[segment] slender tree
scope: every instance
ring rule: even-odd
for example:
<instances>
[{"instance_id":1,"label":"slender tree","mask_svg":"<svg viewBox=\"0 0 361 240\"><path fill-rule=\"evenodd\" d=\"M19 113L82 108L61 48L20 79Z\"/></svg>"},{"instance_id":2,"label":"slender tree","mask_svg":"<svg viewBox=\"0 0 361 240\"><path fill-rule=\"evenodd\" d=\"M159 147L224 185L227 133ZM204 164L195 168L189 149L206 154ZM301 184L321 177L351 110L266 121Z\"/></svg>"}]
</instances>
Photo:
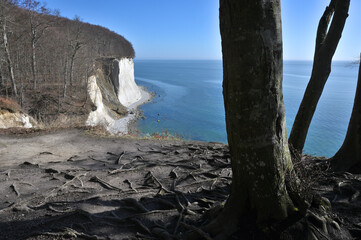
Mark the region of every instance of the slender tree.
<instances>
[{"instance_id":1,"label":"slender tree","mask_svg":"<svg viewBox=\"0 0 361 240\"><path fill-rule=\"evenodd\" d=\"M353 108L345 139L342 146L338 151L331 159L331 165L333 170L340 171L347 171L361 173L361 64L360 62L359 67L358 79L356 91ZM361 54L360 59L361 61Z\"/></svg>"},{"instance_id":2,"label":"slender tree","mask_svg":"<svg viewBox=\"0 0 361 240\"><path fill-rule=\"evenodd\" d=\"M83 24L80 20L80 18L76 16L74 19L73 26L71 29L70 37L69 41L70 53L71 53L70 58L70 85L73 86L73 74L74 64L78 51L82 48L84 44L84 40L82 38L82 32Z\"/></svg>"},{"instance_id":3,"label":"slender tree","mask_svg":"<svg viewBox=\"0 0 361 240\"><path fill-rule=\"evenodd\" d=\"M309 127L326 82L331 71L331 67L332 59L342 34L343 29L348 15L350 0L331 0L329 6L325 9L324 13L319 22L317 33L312 73L297 114L289 138L289 142L296 154L297 153L302 153Z\"/></svg>"},{"instance_id":4,"label":"slender tree","mask_svg":"<svg viewBox=\"0 0 361 240\"><path fill-rule=\"evenodd\" d=\"M66 55L64 60L64 64L63 79L63 97L64 99L67 95L67 87L68 71L68 56Z\"/></svg>"},{"instance_id":5,"label":"slender tree","mask_svg":"<svg viewBox=\"0 0 361 240\"><path fill-rule=\"evenodd\" d=\"M34 0L23 0L21 5L25 10L26 8L29 21L29 25L30 29L29 34L31 42L31 64L32 74L33 88L36 89L37 87L37 58L36 49L38 42L41 38L47 29L51 26L51 22L44 19L43 14L49 14L50 12L46 7L39 2Z\"/></svg>"},{"instance_id":6,"label":"slender tree","mask_svg":"<svg viewBox=\"0 0 361 240\"><path fill-rule=\"evenodd\" d=\"M291 186L296 186L296 178L285 177L293 172L293 166L288 148L284 106L282 90L282 73L283 65L280 0L220 0L220 25L222 41L223 65L223 92L225 108L228 141L230 150L233 176L230 196L220 216L204 229L217 239L225 239L239 227L242 218L251 225L266 224L271 222L276 223L284 220L296 213L298 209L306 209L302 201Z\"/></svg>"},{"instance_id":7,"label":"slender tree","mask_svg":"<svg viewBox=\"0 0 361 240\"><path fill-rule=\"evenodd\" d=\"M3 58L2 60L1 49L0 52L0 92L5 86L4 78L3 75L2 64Z\"/></svg>"},{"instance_id":8,"label":"slender tree","mask_svg":"<svg viewBox=\"0 0 361 240\"><path fill-rule=\"evenodd\" d=\"M0 92L5 86L5 84L4 80L2 67L4 60L4 58L2 48L0 48L0 90L1 88Z\"/></svg>"},{"instance_id":9,"label":"slender tree","mask_svg":"<svg viewBox=\"0 0 361 240\"><path fill-rule=\"evenodd\" d=\"M9 48L8 38L7 33L7 25L9 14L9 10L12 6L10 1L0 1L0 21L3 44L3 47L5 52L5 56L9 73L10 80L12 87L12 92L15 97L17 97L17 89L14 75L14 71L13 64L11 58L11 54Z\"/></svg>"}]
</instances>

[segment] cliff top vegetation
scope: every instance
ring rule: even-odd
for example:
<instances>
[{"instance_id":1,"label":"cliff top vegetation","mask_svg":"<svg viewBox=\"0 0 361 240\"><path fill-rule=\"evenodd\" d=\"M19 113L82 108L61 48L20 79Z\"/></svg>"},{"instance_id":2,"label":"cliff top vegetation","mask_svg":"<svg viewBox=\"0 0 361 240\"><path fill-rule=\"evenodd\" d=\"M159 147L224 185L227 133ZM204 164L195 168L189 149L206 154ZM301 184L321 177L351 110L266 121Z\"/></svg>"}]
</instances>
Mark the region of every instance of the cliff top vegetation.
<instances>
[{"instance_id":1,"label":"cliff top vegetation","mask_svg":"<svg viewBox=\"0 0 361 240\"><path fill-rule=\"evenodd\" d=\"M7 0L0 0L0 38L0 96L13 99L28 113L39 120L44 121L52 121L60 115L77 115L86 114L91 107L87 97L87 79L94 71L94 62L97 58L110 56L116 58L121 58L125 57L134 58L135 54L132 44L122 36L104 27L82 22L78 15L73 19L62 18L58 11L49 9L43 4L34 0L21 0L17 1Z\"/></svg>"}]
</instances>

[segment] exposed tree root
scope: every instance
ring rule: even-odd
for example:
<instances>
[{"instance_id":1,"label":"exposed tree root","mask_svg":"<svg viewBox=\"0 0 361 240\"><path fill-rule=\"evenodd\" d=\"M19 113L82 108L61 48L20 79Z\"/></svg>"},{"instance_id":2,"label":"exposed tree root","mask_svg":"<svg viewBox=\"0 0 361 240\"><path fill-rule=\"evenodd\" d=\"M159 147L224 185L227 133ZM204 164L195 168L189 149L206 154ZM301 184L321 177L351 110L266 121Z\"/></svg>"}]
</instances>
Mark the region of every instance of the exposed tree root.
<instances>
[{"instance_id":1,"label":"exposed tree root","mask_svg":"<svg viewBox=\"0 0 361 240\"><path fill-rule=\"evenodd\" d=\"M91 181L100 183L102 186L108 189L118 191L123 191L122 189L114 186L101 179L96 176L95 176L90 179Z\"/></svg>"},{"instance_id":2,"label":"exposed tree root","mask_svg":"<svg viewBox=\"0 0 361 240\"><path fill-rule=\"evenodd\" d=\"M196 233L196 235L199 235L195 238L203 237L201 238L208 240L214 240L208 235L210 234L208 234L202 230L194 226L190 225L189 225L183 222L180 223L180 224L191 231Z\"/></svg>"},{"instance_id":3,"label":"exposed tree root","mask_svg":"<svg viewBox=\"0 0 361 240\"><path fill-rule=\"evenodd\" d=\"M80 238L92 240L104 240L109 239L105 237L101 237L96 235L92 235L84 233L78 232L75 230L70 228L66 228L61 232L35 232L30 235L33 236L41 236L41 235L54 237L61 238Z\"/></svg>"},{"instance_id":4,"label":"exposed tree root","mask_svg":"<svg viewBox=\"0 0 361 240\"><path fill-rule=\"evenodd\" d=\"M230 212L221 217L220 213L229 194L232 173L228 162L227 149L203 145L189 144L178 144L177 150L168 143L163 150L158 146L144 147L140 145L144 153L132 152L131 148L124 148L126 154L121 158L120 165L115 164L120 154L110 148L104 151L104 158L99 153L93 158L102 161L95 161L86 157L90 154L86 152L81 156L74 156L68 162L69 156L65 157L63 162L37 165L25 164L11 168L11 181L19 192L19 196L10 184L3 188L8 193L10 199L2 198L0 214L1 218L5 217L6 224L0 223L0 229L14 239L20 239L28 237L27 233L35 231L39 233L38 238L47 238L65 239L66 237L75 238L102 239L112 235L114 239L162 239L166 240L185 239L188 233L193 233L195 239L203 239L207 236L212 239L227 239L228 235L221 234L221 232L233 232L243 226L244 231L254 230L245 227L246 223L235 224L238 220ZM346 201L350 204L358 205L360 198L357 192L361 185L361 181L349 175L334 175L335 188L330 188L338 197L328 196L332 201L333 197L336 203ZM307 230L320 239L325 239L317 232L319 225L313 222ZM327 229L332 225L343 227L343 223L330 215L330 219L335 219L336 223L328 222ZM356 237L360 235L361 227L352 224L353 233ZM1 169L3 179L9 181L9 169ZM46 169L58 170L58 172L46 173ZM71 236L71 230L66 232L66 228L77 231ZM316 187L320 191L325 191L325 187ZM320 204L328 210L327 203ZM37 178L28 178L31 174ZM231 239L237 239L238 233ZM320 209L315 212L320 216ZM202 231L199 235L196 228Z\"/></svg>"},{"instance_id":5,"label":"exposed tree root","mask_svg":"<svg viewBox=\"0 0 361 240\"><path fill-rule=\"evenodd\" d=\"M118 164L119 165L123 156L125 155L125 151L121 152L121 153L118 158L116 162L116 164Z\"/></svg>"},{"instance_id":6,"label":"exposed tree root","mask_svg":"<svg viewBox=\"0 0 361 240\"><path fill-rule=\"evenodd\" d=\"M20 193L17 188L14 182L10 187L11 187L18 197L20 197Z\"/></svg>"}]
</instances>

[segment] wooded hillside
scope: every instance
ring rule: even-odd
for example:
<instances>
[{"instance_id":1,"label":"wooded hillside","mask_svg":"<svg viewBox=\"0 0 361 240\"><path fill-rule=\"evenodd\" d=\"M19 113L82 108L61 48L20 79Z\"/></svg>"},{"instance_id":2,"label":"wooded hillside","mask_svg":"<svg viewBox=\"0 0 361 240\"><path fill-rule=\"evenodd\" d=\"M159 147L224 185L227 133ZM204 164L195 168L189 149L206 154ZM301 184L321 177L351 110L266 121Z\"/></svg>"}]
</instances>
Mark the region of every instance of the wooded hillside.
<instances>
[{"instance_id":1,"label":"wooded hillside","mask_svg":"<svg viewBox=\"0 0 361 240\"><path fill-rule=\"evenodd\" d=\"M135 53L131 43L122 36L103 27L82 22L78 16L71 20L60 16L57 11L48 9L39 2L32 0L13 1L9 0L0 0L0 95L13 98L29 113L38 118L42 118L72 112L76 114L82 110L77 107L86 107L86 80L93 70L94 60L99 57L110 56L118 58L125 57L134 58Z\"/></svg>"}]
</instances>

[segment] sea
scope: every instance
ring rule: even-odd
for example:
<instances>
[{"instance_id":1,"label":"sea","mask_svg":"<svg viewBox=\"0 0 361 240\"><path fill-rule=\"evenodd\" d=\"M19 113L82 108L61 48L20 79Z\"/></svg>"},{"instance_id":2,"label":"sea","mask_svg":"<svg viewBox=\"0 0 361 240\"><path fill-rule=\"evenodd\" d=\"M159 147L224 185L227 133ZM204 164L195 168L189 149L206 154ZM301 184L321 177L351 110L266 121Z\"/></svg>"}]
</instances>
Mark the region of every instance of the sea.
<instances>
[{"instance_id":1,"label":"sea","mask_svg":"<svg viewBox=\"0 0 361 240\"><path fill-rule=\"evenodd\" d=\"M227 143L224 107L222 92L222 60L135 60L135 79L137 84L146 88L156 96L152 101L140 107L144 117L138 120L137 127L141 134L145 136L174 136L189 140ZM332 70L318 105L309 130L305 145L304 152L311 155L331 157L335 154L342 144L345 136L352 109L357 81L358 65L352 62L342 61L335 61L332 65ZM287 131L290 132L293 122L311 74L312 66L312 61L284 61L283 91L286 113Z\"/></svg>"}]
</instances>

